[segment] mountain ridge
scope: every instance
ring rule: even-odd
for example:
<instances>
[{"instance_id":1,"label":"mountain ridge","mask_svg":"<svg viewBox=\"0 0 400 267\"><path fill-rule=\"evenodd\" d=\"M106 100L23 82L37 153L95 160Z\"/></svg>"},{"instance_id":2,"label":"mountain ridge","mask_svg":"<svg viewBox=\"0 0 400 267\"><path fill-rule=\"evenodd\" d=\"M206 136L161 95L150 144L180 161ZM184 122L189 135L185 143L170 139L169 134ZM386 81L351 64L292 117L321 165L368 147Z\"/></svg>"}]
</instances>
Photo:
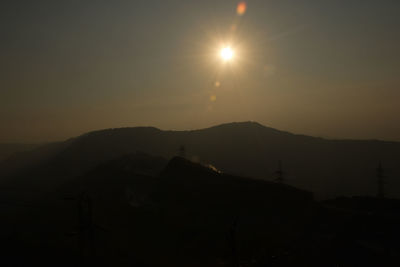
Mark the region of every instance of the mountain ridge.
<instances>
[{"instance_id":1,"label":"mountain ridge","mask_svg":"<svg viewBox=\"0 0 400 267\"><path fill-rule=\"evenodd\" d=\"M113 128L109 128L101 129L90 131L74 137L66 139L65 141L76 139L88 136L95 134L106 133L119 130L128 131L136 129L156 131L159 132L178 132L182 133L193 132L197 132L209 130L226 129L231 129L237 127L247 127L250 129L261 129L268 130L272 132L290 135L292 136L303 137L319 139L329 141L339 141L372 142L380 142L389 143L400 144L400 141L378 139L374 138L370 139L343 138L331 138L319 136L310 135L282 130L272 127L264 125L255 121L238 121L236 122L231 122L214 125L208 127L195 129L184 130L162 129L157 127L151 126L130 126Z\"/></svg>"},{"instance_id":2,"label":"mountain ridge","mask_svg":"<svg viewBox=\"0 0 400 267\"><path fill-rule=\"evenodd\" d=\"M400 159L400 143L374 140L333 140L289 133L264 126L255 122L235 122L218 125L206 129L183 131L164 131L154 127L134 127L116 128L94 131L57 143L40 147L33 151L3 162L0 166L1 177L29 176L37 178L29 179L31 183L44 176L54 183L62 180L77 176L101 163L126 154L140 152L169 159L180 153L179 149L184 146L184 152L189 159L213 165L225 173L274 181L279 160L283 163L286 182L291 185L317 193L326 197L332 197L340 195L375 194L376 188L376 169L378 162L382 162L388 176L387 180L391 186L387 188L390 195L400 197L400 183L396 179L400 174L397 166Z\"/></svg>"}]
</instances>

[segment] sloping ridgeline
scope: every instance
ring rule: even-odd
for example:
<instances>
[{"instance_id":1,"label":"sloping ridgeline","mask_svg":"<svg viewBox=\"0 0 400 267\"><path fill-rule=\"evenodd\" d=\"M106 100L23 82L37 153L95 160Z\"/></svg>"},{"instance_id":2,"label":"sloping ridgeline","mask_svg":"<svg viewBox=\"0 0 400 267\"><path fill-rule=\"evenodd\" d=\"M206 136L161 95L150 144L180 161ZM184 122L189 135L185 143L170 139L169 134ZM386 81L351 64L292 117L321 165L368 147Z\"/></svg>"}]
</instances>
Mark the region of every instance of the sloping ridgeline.
<instances>
[{"instance_id":1,"label":"sloping ridgeline","mask_svg":"<svg viewBox=\"0 0 400 267\"><path fill-rule=\"evenodd\" d=\"M184 145L187 158L212 164L225 173L273 181L280 160L281 161L287 184L313 192L319 200L343 195L347 196L358 195L377 195L377 180L376 169L380 161L384 169L386 186L384 191L388 197L400 197L400 191L400 144L396 142L387 142L372 140L359 141L355 140L330 140L301 135L297 135L277 130L252 122L225 124L201 130L185 131L164 131L150 127L121 128L91 132L67 141L41 147L36 150L0 163L0 176L14 182L16 187L28 186L30 188L41 186L49 190L93 168L100 163L117 158L123 155L140 151L151 155L160 156L168 159L177 154L179 147Z\"/></svg>"}]
</instances>

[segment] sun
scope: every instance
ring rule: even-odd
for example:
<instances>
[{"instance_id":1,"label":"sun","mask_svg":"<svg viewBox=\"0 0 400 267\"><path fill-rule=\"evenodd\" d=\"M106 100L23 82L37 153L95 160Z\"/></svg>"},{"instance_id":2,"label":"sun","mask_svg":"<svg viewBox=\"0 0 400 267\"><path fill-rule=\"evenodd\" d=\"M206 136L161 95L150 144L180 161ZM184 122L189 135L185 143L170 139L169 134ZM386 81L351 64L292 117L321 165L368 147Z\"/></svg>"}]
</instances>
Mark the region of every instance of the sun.
<instances>
[{"instance_id":1,"label":"sun","mask_svg":"<svg viewBox=\"0 0 400 267\"><path fill-rule=\"evenodd\" d=\"M234 56L234 52L231 47L227 46L228 47L223 47L220 52L220 55L223 61L227 62L232 60Z\"/></svg>"}]
</instances>

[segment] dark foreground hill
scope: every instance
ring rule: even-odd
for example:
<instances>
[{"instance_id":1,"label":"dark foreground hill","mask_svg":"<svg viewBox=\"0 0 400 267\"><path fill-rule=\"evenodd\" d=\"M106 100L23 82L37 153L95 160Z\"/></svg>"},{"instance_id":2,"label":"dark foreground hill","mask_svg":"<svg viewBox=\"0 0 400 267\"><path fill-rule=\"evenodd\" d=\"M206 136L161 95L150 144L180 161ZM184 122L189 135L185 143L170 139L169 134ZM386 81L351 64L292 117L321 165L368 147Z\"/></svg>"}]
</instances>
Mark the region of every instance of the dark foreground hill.
<instances>
[{"instance_id":1,"label":"dark foreground hill","mask_svg":"<svg viewBox=\"0 0 400 267\"><path fill-rule=\"evenodd\" d=\"M344 140L329 140L284 132L269 128L253 122L231 123L200 130L188 131L164 131L149 127L124 128L95 131L69 140L40 147L34 151L0 163L0 173L3 179L13 177L14 187L29 185L30 188L41 187L49 190L63 183L72 177L82 174L100 163L126 154L140 151L168 159L177 154L180 147L184 145L186 157L196 161L208 163L227 173L263 179L271 181L275 179L278 166L278 161L282 161L285 183L314 192L317 198L326 198L343 195L375 195L377 191L376 168L381 161L385 172L386 192L387 196L400 197L400 144L395 142Z\"/></svg>"},{"instance_id":2,"label":"dark foreground hill","mask_svg":"<svg viewBox=\"0 0 400 267\"><path fill-rule=\"evenodd\" d=\"M1 223L2 248L6 253L7 262L16 259L16 264L24 266L29 263L39 263L43 266L58 263L75 266L78 262L88 267L92 264L108 266L188 266L231 265L235 255L235 265L242 256L248 263L253 254L263 253L260 249L268 247L277 253L302 235L314 204L312 194L286 185L223 174L212 168L180 158L174 158L168 162L164 159L141 154L133 154L105 162L83 175L70 180L50 194L41 194L22 202L9 201L7 208L2 207L3 219ZM233 253L231 249L240 250L241 255Z\"/></svg>"},{"instance_id":3,"label":"dark foreground hill","mask_svg":"<svg viewBox=\"0 0 400 267\"><path fill-rule=\"evenodd\" d=\"M313 201L313 193L282 184L230 175L219 172L215 168L176 157L169 161L143 154L133 154L124 156L101 164L83 175L70 180L50 194L40 194L33 198L19 202L3 199L1 208L2 214L0 238L2 257L2 266L308 266L396 266L399 247L396 241L400 236L396 226L400 222L399 215L400 201L369 198L343 198L320 203Z\"/></svg>"}]
</instances>

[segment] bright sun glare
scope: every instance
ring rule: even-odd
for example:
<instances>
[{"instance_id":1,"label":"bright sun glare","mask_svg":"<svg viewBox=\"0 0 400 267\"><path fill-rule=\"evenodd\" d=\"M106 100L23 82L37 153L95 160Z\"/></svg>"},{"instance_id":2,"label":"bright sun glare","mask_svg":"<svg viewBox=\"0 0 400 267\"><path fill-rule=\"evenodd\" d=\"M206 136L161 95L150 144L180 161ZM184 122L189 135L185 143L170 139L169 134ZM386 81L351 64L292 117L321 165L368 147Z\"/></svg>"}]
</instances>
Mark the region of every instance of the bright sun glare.
<instances>
[{"instance_id":1,"label":"bright sun glare","mask_svg":"<svg viewBox=\"0 0 400 267\"><path fill-rule=\"evenodd\" d=\"M230 48L232 47L225 47L221 49L220 54L221 58L225 61L229 61L232 60L232 59L234 55L234 51Z\"/></svg>"}]
</instances>

